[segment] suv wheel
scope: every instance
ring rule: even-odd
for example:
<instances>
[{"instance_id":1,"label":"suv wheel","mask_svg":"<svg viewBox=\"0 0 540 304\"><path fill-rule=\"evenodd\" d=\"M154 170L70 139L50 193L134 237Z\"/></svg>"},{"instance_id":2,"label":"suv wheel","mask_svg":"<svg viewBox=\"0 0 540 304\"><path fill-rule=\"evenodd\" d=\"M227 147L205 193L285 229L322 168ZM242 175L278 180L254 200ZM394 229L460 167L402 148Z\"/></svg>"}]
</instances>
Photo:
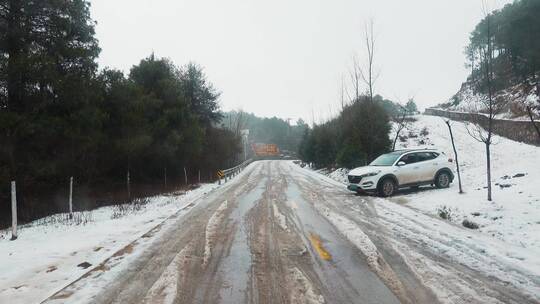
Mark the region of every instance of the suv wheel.
<instances>
[{"instance_id":1,"label":"suv wheel","mask_svg":"<svg viewBox=\"0 0 540 304\"><path fill-rule=\"evenodd\" d=\"M384 197L388 197L393 195L396 190L397 187L395 182L391 179L387 178L388 179L383 180L379 186L378 193L379 191L379 196Z\"/></svg>"},{"instance_id":2,"label":"suv wheel","mask_svg":"<svg viewBox=\"0 0 540 304\"><path fill-rule=\"evenodd\" d=\"M450 175L446 172L442 172L438 174L435 179L435 184L437 188L448 188L450 184Z\"/></svg>"}]
</instances>

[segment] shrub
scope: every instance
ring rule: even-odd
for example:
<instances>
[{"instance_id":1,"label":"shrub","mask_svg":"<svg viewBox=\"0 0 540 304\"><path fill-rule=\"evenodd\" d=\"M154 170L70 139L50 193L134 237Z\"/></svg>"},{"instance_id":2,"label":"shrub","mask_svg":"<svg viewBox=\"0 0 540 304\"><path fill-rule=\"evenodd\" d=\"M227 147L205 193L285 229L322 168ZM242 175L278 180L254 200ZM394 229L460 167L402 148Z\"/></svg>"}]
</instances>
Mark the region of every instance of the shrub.
<instances>
[{"instance_id":1,"label":"shrub","mask_svg":"<svg viewBox=\"0 0 540 304\"><path fill-rule=\"evenodd\" d=\"M85 225L93 221L93 215L92 211L82 211L78 212L73 212L73 217L68 213L64 213L56 214L36 220L35 224L39 226L52 225Z\"/></svg>"},{"instance_id":2,"label":"shrub","mask_svg":"<svg viewBox=\"0 0 540 304\"><path fill-rule=\"evenodd\" d=\"M446 206L442 206L437 209L437 212L440 218L451 221L454 216L454 212L452 209L452 208Z\"/></svg>"},{"instance_id":3,"label":"shrub","mask_svg":"<svg viewBox=\"0 0 540 304\"><path fill-rule=\"evenodd\" d=\"M479 227L479 225L474 222L471 221L467 219L465 219L464 221L463 219L462 225L467 228L472 229L478 229Z\"/></svg>"},{"instance_id":4,"label":"shrub","mask_svg":"<svg viewBox=\"0 0 540 304\"><path fill-rule=\"evenodd\" d=\"M136 213L140 211L145 208L150 199L147 198L136 198L127 203L119 204L113 206L113 212L111 215L111 219L117 219L126 216L126 215Z\"/></svg>"}]
</instances>

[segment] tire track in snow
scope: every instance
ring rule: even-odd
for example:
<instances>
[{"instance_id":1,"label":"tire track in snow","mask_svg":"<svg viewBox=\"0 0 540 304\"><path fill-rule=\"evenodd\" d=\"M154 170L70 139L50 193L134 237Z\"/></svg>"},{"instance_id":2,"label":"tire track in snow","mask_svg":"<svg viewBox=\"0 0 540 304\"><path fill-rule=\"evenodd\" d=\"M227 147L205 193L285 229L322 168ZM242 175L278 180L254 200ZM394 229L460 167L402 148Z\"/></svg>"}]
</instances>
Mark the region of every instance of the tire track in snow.
<instances>
[{"instance_id":1,"label":"tire track in snow","mask_svg":"<svg viewBox=\"0 0 540 304\"><path fill-rule=\"evenodd\" d=\"M324 215L342 234L364 254L370 267L390 288L405 304L411 302L405 297L406 293L405 288L393 270L378 251L378 249L368 236L352 221L340 215L329 210L321 210L321 206L316 206L316 209Z\"/></svg>"},{"instance_id":2,"label":"tire track in snow","mask_svg":"<svg viewBox=\"0 0 540 304\"><path fill-rule=\"evenodd\" d=\"M170 264L166 268L161 276L153 285L147 293L146 297L142 301L143 304L172 304L175 302L178 292L178 284L185 275L185 271L184 267L192 252L192 241L187 246L178 253Z\"/></svg>"},{"instance_id":3,"label":"tire track in snow","mask_svg":"<svg viewBox=\"0 0 540 304\"><path fill-rule=\"evenodd\" d=\"M207 265L212 253L213 239L219 231L221 224L225 216L225 211L228 206L228 201L224 201L220 206L214 213L211 218L210 218L206 227L205 234L205 247L203 261L203 265Z\"/></svg>"}]
</instances>

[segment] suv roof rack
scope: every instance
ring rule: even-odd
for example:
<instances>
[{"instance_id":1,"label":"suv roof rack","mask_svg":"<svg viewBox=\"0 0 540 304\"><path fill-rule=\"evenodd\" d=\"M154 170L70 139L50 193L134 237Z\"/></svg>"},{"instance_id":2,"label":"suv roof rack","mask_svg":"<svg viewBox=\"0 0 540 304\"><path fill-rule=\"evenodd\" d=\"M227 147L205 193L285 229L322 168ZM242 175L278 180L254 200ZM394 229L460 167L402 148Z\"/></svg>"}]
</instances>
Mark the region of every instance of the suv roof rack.
<instances>
[{"instance_id":1,"label":"suv roof rack","mask_svg":"<svg viewBox=\"0 0 540 304\"><path fill-rule=\"evenodd\" d=\"M439 149L435 148L431 148L425 147L427 148L414 148L402 149L398 149L391 152L402 152L419 151L434 150L434 151Z\"/></svg>"}]
</instances>

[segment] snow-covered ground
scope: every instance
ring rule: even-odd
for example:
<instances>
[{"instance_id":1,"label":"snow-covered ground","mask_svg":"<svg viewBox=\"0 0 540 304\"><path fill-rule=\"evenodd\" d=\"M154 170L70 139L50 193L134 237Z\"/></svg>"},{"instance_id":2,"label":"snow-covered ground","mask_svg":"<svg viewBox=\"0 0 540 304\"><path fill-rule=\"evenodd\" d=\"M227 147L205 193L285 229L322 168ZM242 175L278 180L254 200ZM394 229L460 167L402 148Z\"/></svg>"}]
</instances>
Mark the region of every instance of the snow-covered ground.
<instances>
[{"instance_id":1,"label":"snow-covered ground","mask_svg":"<svg viewBox=\"0 0 540 304\"><path fill-rule=\"evenodd\" d=\"M0 239L0 303L39 303L81 276L156 227L165 222L169 217L188 212L199 199L216 188L217 184L206 184L194 190L183 193L156 196L149 198L147 203L139 209L117 218L119 208L110 206L97 209L87 214L91 220L87 224L73 225L58 223L51 224L56 216L20 227L17 241L10 241L5 237ZM9 230L0 231L0 235L9 235Z\"/></svg>"},{"instance_id":2,"label":"snow-covered ground","mask_svg":"<svg viewBox=\"0 0 540 304\"><path fill-rule=\"evenodd\" d=\"M459 158L464 195L458 193L457 178L449 189L437 190L428 190L396 196L394 200L429 213L438 214L438 209L445 207L452 209L452 222L461 223L467 219L480 225L479 231L489 234L501 240L533 250L540 256L540 164L538 160L540 156L540 148L500 137L496 137L492 150L492 172L493 202L487 201L486 178L486 157L484 144L478 142L470 136L464 123L451 121ZM410 125L404 133L408 137L405 142L399 141L398 146L403 148L418 146L421 141L428 145L433 145L445 151L450 157L454 158L448 129L443 118L431 116L418 116L418 120ZM421 135L424 128L429 132L426 136ZM419 136L418 138L411 138L409 133Z\"/></svg>"},{"instance_id":3,"label":"snow-covered ground","mask_svg":"<svg viewBox=\"0 0 540 304\"><path fill-rule=\"evenodd\" d=\"M449 189L434 189L426 186L415 192L404 191L389 199L397 203L437 217L442 209L449 210L451 222L461 226L465 219L479 225L478 231L524 250L515 258L522 259L540 256L540 161L540 147L524 144L500 137L496 137L492 150L492 170L493 202L487 201L486 183L485 146L468 135L465 123L451 121L460 163L464 194L458 194L457 177ZM445 151L449 157L454 158L448 128L443 118L439 117L419 115L416 122L412 123L400 134L404 137L397 142L397 148L437 147ZM344 182L347 172L346 168L325 174L338 181ZM536 258L535 267L540 268L540 261Z\"/></svg>"},{"instance_id":4,"label":"snow-covered ground","mask_svg":"<svg viewBox=\"0 0 540 304\"><path fill-rule=\"evenodd\" d=\"M381 233L362 228L363 219L354 214L366 214L373 207L377 215L377 223L391 231L387 240L405 261L417 274L424 284L432 289L443 303L462 303L460 299L453 298L453 293L467 293L470 297L471 303L502 303L493 298L484 298L467 287L466 280L432 257L420 254L403 240L412 241L413 244L420 244L426 250L455 263L478 271L495 280L507 282L535 299L540 299L540 257L538 245L525 248L520 244L513 244L495 237L484 231L473 230L465 228L459 223L444 220L438 217L432 207L428 206L424 209L412 208L409 199L414 199L414 194L401 194L391 199L373 198L351 196L350 200L337 195L329 197L313 204L318 212L329 220L342 234L365 254L369 262L378 261L378 250L366 235ZM329 183L328 190L335 186L344 188L343 183L329 178L328 174L324 175L306 168L304 172L314 178ZM331 209L337 207L346 210L344 214L339 214ZM431 203L436 206L437 197ZM530 236L538 240L538 234ZM466 202L455 201L456 205ZM425 191L431 193L439 190Z\"/></svg>"},{"instance_id":5,"label":"snow-covered ground","mask_svg":"<svg viewBox=\"0 0 540 304\"><path fill-rule=\"evenodd\" d=\"M496 119L528 120L530 119L527 114L526 107L531 107L535 119L540 118L539 96L535 88L525 93L522 84L518 84L495 93L495 99L508 101L499 114L497 112ZM461 112L486 112L487 108L484 106L487 102L487 96L482 94L477 94L469 83L464 83L459 91L446 103L438 106L446 110Z\"/></svg>"}]
</instances>

